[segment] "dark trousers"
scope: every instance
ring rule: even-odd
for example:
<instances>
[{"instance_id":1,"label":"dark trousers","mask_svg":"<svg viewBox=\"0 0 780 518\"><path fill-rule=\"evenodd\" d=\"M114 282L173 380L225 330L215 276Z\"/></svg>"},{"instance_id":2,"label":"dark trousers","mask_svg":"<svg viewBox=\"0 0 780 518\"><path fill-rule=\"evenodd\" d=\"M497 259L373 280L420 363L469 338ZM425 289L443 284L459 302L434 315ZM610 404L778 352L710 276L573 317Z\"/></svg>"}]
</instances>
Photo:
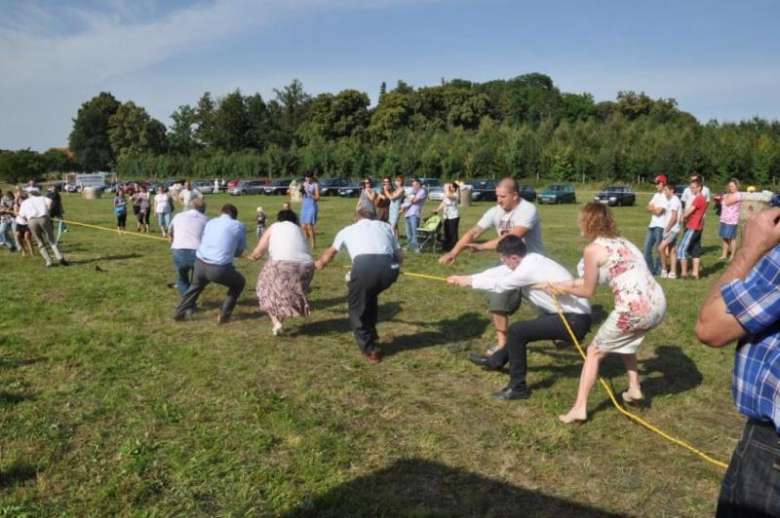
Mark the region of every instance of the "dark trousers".
<instances>
[{"instance_id":1,"label":"dark trousers","mask_svg":"<svg viewBox=\"0 0 780 518\"><path fill-rule=\"evenodd\" d=\"M739 442L733 454L721 487L716 514L717 518L726 518L773 517L780 516L780 437L771 422L748 419Z\"/></svg>"},{"instance_id":2,"label":"dark trousers","mask_svg":"<svg viewBox=\"0 0 780 518\"><path fill-rule=\"evenodd\" d=\"M173 316L174 319L182 319L187 312L195 309L198 298L208 284L212 282L228 287L228 292L220 308L220 314L224 317L230 316L245 285L245 278L231 265L211 265L196 258L194 268L192 282L183 297Z\"/></svg>"},{"instance_id":3,"label":"dark trousers","mask_svg":"<svg viewBox=\"0 0 780 518\"><path fill-rule=\"evenodd\" d=\"M519 321L509 326L506 346L493 354L490 358L491 366L498 369L504 366L508 361L510 365L510 378L509 387L515 390L526 390L527 358L527 345L531 342L541 340L570 340L570 334L557 313L543 315L533 320ZM591 326L591 315L584 314L564 313L577 339L581 340L587 333Z\"/></svg>"},{"instance_id":4,"label":"dark trousers","mask_svg":"<svg viewBox=\"0 0 780 518\"><path fill-rule=\"evenodd\" d=\"M443 228L442 249L445 251L450 251L458 241L458 230L460 218L455 218L451 219L445 219L443 222Z\"/></svg>"},{"instance_id":5,"label":"dark trousers","mask_svg":"<svg viewBox=\"0 0 780 518\"><path fill-rule=\"evenodd\" d=\"M352 268L348 285L349 322L359 347L365 355L374 351L378 337L376 326L378 314L378 295L392 285L397 279L399 275L399 266L392 257L385 255L359 255L353 259Z\"/></svg>"}]
</instances>

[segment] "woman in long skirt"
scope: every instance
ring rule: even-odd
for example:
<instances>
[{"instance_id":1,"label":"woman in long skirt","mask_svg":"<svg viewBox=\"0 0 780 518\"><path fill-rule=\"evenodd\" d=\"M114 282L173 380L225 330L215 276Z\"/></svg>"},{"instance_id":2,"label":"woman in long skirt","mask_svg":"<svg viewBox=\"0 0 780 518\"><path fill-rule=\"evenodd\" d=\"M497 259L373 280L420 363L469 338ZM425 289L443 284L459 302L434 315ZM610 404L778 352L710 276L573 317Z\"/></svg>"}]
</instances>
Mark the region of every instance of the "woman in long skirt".
<instances>
[{"instance_id":1,"label":"woman in long skirt","mask_svg":"<svg viewBox=\"0 0 780 518\"><path fill-rule=\"evenodd\" d=\"M310 306L306 297L314 272L314 263L304 235L298 224L297 215L291 210L281 210L277 216L277 222L267 228L249 258L257 261L268 252L269 258L259 275L256 289L261 311L266 312L272 321L272 335L277 336L283 332L283 322L285 318L297 316L310 316Z\"/></svg>"}]
</instances>

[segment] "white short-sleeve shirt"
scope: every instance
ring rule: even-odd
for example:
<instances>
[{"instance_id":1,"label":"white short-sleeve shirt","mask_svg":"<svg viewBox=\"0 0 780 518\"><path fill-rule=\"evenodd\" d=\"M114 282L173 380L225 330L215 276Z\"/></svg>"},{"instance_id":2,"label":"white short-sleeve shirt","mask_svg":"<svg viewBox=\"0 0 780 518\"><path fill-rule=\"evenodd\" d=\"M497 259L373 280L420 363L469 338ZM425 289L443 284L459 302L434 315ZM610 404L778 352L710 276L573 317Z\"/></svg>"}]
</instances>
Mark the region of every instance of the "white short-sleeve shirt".
<instances>
[{"instance_id":1,"label":"white short-sleeve shirt","mask_svg":"<svg viewBox=\"0 0 780 518\"><path fill-rule=\"evenodd\" d=\"M332 245L333 249L340 250L345 246L352 260L361 255L384 255L393 256L399 245L391 226L383 221L363 219L343 229L336 236Z\"/></svg>"},{"instance_id":2,"label":"white short-sleeve shirt","mask_svg":"<svg viewBox=\"0 0 780 518\"><path fill-rule=\"evenodd\" d=\"M545 250L542 238L540 222L536 206L532 203L521 199L520 203L511 211L507 212L504 209L497 205L486 212L476 225L485 230L491 227L495 228L496 232L499 236L503 236L513 230L515 226L521 226L527 228L528 232L523 236L528 252L545 255Z\"/></svg>"},{"instance_id":3,"label":"white short-sleeve shirt","mask_svg":"<svg viewBox=\"0 0 780 518\"><path fill-rule=\"evenodd\" d=\"M270 226L271 235L269 242L269 255L272 260L305 263L311 262L313 260L303 232L298 225L289 221L277 222Z\"/></svg>"},{"instance_id":4,"label":"white short-sleeve shirt","mask_svg":"<svg viewBox=\"0 0 780 518\"><path fill-rule=\"evenodd\" d=\"M679 198L675 194L672 198L668 199L667 209L666 207L664 222L663 227L665 228L668 223L670 218L672 217L672 213L676 210L676 220L672 227L670 231L675 233L679 233L680 229L680 222L682 218L683 209L682 208L682 204Z\"/></svg>"},{"instance_id":5,"label":"white short-sleeve shirt","mask_svg":"<svg viewBox=\"0 0 780 518\"><path fill-rule=\"evenodd\" d=\"M664 212L659 215L652 214L650 222L649 228L663 228L667 219L666 215L667 209L668 201L664 194L657 192L653 197L650 202L654 207L659 208L664 208Z\"/></svg>"},{"instance_id":6,"label":"white short-sleeve shirt","mask_svg":"<svg viewBox=\"0 0 780 518\"><path fill-rule=\"evenodd\" d=\"M551 314L557 313L557 308L552 297L543 290L531 288L536 285L540 284L569 281L573 279L571 273L562 266L553 260L536 253L529 253L523 259L519 266L513 270L504 265L493 268L472 276L472 288L500 293L520 288L523 296L541 312ZM586 314L592 313L588 299L569 295L558 297L562 310L567 313Z\"/></svg>"}]
</instances>

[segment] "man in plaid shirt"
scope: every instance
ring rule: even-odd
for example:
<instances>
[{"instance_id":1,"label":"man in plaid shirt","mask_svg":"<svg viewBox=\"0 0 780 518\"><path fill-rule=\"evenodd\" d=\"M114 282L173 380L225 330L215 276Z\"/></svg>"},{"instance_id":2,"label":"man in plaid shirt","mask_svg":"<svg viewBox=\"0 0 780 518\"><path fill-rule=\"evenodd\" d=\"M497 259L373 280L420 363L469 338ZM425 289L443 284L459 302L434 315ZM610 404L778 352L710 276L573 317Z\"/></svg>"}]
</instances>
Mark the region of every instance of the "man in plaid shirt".
<instances>
[{"instance_id":1,"label":"man in plaid shirt","mask_svg":"<svg viewBox=\"0 0 780 518\"><path fill-rule=\"evenodd\" d=\"M780 207L760 212L747 223L743 237L743 245L726 271L710 291L703 305L696 327L697 338L711 347L722 347L738 339L733 376L733 397L738 410L748 418L740 441L733 455L721 488L717 512L717 517L780 516L780 222Z\"/></svg>"}]
</instances>

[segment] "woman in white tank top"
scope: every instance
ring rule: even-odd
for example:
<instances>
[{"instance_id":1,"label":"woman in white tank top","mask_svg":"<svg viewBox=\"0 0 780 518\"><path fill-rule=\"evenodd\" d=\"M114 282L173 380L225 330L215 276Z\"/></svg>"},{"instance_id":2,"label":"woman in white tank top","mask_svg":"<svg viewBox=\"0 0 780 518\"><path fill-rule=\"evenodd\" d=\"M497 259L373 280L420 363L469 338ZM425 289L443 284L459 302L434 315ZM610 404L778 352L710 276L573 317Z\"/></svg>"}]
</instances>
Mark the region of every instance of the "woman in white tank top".
<instances>
[{"instance_id":1,"label":"woman in white tank top","mask_svg":"<svg viewBox=\"0 0 780 518\"><path fill-rule=\"evenodd\" d=\"M314 262L303 232L298 225L297 215L291 209L278 212L277 221L267 229L249 258L257 261L268 251L269 258L259 275L256 290L261 311L268 313L273 325L272 333L275 337L283 332L283 318L298 316L309 316L310 308L306 295L313 277L314 269Z\"/></svg>"}]
</instances>

